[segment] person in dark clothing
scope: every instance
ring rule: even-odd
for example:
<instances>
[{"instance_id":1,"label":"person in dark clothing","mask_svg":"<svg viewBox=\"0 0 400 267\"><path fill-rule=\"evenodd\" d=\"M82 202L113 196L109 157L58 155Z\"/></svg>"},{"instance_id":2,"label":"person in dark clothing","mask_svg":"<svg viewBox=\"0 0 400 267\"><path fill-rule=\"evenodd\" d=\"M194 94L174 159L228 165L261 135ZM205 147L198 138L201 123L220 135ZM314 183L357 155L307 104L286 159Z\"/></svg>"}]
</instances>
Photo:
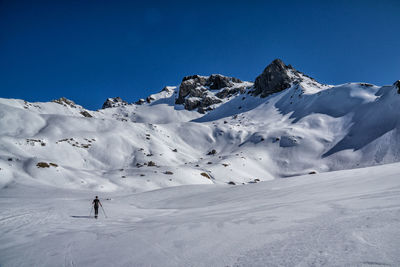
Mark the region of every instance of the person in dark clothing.
<instances>
[{"instance_id":1,"label":"person in dark clothing","mask_svg":"<svg viewBox=\"0 0 400 267\"><path fill-rule=\"evenodd\" d=\"M95 216L96 220L98 216L98 212L99 204L102 208L102 205L99 199L98 200L98 196L96 196L92 203L92 205L94 206Z\"/></svg>"}]
</instances>

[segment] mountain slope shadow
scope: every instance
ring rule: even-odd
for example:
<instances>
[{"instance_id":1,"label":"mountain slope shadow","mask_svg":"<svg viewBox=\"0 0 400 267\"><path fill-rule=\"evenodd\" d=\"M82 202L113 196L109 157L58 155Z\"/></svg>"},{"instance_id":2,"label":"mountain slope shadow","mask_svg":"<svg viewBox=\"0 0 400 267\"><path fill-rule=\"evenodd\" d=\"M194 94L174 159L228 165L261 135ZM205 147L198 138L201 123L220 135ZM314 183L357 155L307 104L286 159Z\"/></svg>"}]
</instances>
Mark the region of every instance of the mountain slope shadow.
<instances>
[{"instance_id":1,"label":"mountain slope shadow","mask_svg":"<svg viewBox=\"0 0 400 267\"><path fill-rule=\"evenodd\" d=\"M355 151L361 149L380 137L393 130L399 128L398 108L400 100L400 96L392 86L387 86L381 87L378 92L372 88L360 88L354 85L344 85L327 89L315 94L304 95L301 86L294 86L275 104L276 108L283 114L287 114L292 113L289 118L293 118L293 124L307 116L314 113L324 114L336 118L344 116L348 114L352 114L351 125L349 130L342 140L341 140L328 151L321 156L326 157L343 150L352 149ZM396 134L395 137L400 139L400 134Z\"/></svg>"}]
</instances>

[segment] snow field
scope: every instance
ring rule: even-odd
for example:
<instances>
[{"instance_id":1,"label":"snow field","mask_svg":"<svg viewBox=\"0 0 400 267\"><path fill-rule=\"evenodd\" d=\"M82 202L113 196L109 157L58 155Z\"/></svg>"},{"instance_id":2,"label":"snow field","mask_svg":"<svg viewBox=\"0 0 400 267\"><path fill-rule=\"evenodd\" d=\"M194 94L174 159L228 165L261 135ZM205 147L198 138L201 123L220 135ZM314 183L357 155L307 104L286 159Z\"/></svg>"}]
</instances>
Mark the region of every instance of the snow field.
<instances>
[{"instance_id":1,"label":"snow field","mask_svg":"<svg viewBox=\"0 0 400 267\"><path fill-rule=\"evenodd\" d=\"M0 207L0 266L11 266L396 266L400 264L398 251L400 233L398 228L400 211L400 164L396 164L280 179L241 186L217 185L193 185L173 187L133 194L60 189L36 184L28 186L13 183L1 190ZM99 194L108 218L101 213L99 219L88 218L92 196Z\"/></svg>"},{"instance_id":2,"label":"snow field","mask_svg":"<svg viewBox=\"0 0 400 267\"><path fill-rule=\"evenodd\" d=\"M110 191L123 190L131 192L137 192L178 185L212 183L218 184L232 182L239 184L285 177L396 162L400 159L400 148L392 145L398 143L400 139L397 111L399 96L393 86L380 87L356 83L333 86L322 85L304 76L304 81L265 99L243 94L232 96L207 114L184 110L174 103L178 88L171 87L151 96L153 102L140 105L130 105L95 111L87 111L82 107L66 100L48 103L30 103L20 100L0 99L0 147L0 160L4 167L0 184L4 186L15 179L23 183L29 183L32 178L40 182L53 186ZM36 168L39 162L54 163L59 167ZM92 117L82 116L83 111L90 113ZM211 179L205 178L201 173L206 173ZM147 166L151 161L155 166ZM217 153L209 154L213 149Z\"/></svg>"}]
</instances>

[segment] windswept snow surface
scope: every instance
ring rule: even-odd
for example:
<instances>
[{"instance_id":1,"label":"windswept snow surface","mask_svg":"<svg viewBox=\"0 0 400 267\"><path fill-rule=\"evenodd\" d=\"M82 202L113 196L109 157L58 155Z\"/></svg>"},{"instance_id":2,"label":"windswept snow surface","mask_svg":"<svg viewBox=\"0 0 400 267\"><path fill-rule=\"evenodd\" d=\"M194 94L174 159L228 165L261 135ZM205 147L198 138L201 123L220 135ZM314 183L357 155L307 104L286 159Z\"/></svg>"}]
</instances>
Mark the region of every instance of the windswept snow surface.
<instances>
[{"instance_id":1,"label":"windswept snow surface","mask_svg":"<svg viewBox=\"0 0 400 267\"><path fill-rule=\"evenodd\" d=\"M219 185L195 185L174 187L133 194L91 192L79 190L66 190L42 185L26 186L13 183L0 191L0 267L23 266L400 266L400 163L380 166L295 177L239 186ZM101 213L98 220L89 217L91 198L95 194L99 194L108 218Z\"/></svg>"}]
</instances>

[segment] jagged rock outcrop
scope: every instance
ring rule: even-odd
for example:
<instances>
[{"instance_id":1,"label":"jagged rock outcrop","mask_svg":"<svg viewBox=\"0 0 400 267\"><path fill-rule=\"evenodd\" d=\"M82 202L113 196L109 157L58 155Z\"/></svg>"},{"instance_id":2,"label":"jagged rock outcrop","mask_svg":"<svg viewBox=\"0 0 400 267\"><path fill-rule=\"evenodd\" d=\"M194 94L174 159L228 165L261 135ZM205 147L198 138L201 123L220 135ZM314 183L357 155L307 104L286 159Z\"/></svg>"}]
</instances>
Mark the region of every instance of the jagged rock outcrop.
<instances>
[{"instance_id":1,"label":"jagged rock outcrop","mask_svg":"<svg viewBox=\"0 0 400 267\"><path fill-rule=\"evenodd\" d=\"M197 75L193 75L191 76L185 76L182 80L181 84L179 88L179 93L177 101L176 99L176 104L184 104L185 102L185 98L189 95L193 97L199 97L201 96L203 92L207 91L207 89L205 86L208 77L204 76Z\"/></svg>"},{"instance_id":2,"label":"jagged rock outcrop","mask_svg":"<svg viewBox=\"0 0 400 267\"><path fill-rule=\"evenodd\" d=\"M154 100L156 100L151 96L149 96L146 98L146 102L149 103L150 103Z\"/></svg>"},{"instance_id":3,"label":"jagged rock outcrop","mask_svg":"<svg viewBox=\"0 0 400 267\"><path fill-rule=\"evenodd\" d=\"M246 90L246 86L241 86L243 87L230 87L224 88L224 89L219 91L216 95L218 98L223 99L239 93L244 93Z\"/></svg>"},{"instance_id":4,"label":"jagged rock outcrop","mask_svg":"<svg viewBox=\"0 0 400 267\"><path fill-rule=\"evenodd\" d=\"M51 101L54 103L55 103L65 106L69 106L73 108L76 108L77 107L74 101L68 99L64 97L61 97L61 98L54 100Z\"/></svg>"},{"instance_id":5,"label":"jagged rock outcrop","mask_svg":"<svg viewBox=\"0 0 400 267\"><path fill-rule=\"evenodd\" d=\"M178 97L175 102L177 104L183 104L186 110L191 110L198 109L199 112L203 113L206 111L211 110L210 106L221 103L223 99L239 92L244 92L247 86L239 86L237 85L243 82L239 79L232 77L228 77L218 74L213 74L209 76L192 75L184 77L180 86ZM216 93L215 90L221 90Z\"/></svg>"},{"instance_id":6,"label":"jagged rock outcrop","mask_svg":"<svg viewBox=\"0 0 400 267\"><path fill-rule=\"evenodd\" d=\"M140 99L139 100L135 102L135 104L140 105L144 104L146 101L142 98Z\"/></svg>"},{"instance_id":7,"label":"jagged rock outcrop","mask_svg":"<svg viewBox=\"0 0 400 267\"><path fill-rule=\"evenodd\" d=\"M398 80L394 83L394 87L395 85L397 87L397 91L399 95L400 93L400 80Z\"/></svg>"},{"instance_id":8,"label":"jagged rock outcrop","mask_svg":"<svg viewBox=\"0 0 400 267\"><path fill-rule=\"evenodd\" d=\"M222 100L212 96L206 95L206 96L202 98L198 97L192 97L186 98L184 103L185 109L189 110L193 110L197 108L200 113L205 113L203 112L211 110L213 109L209 108L212 105L217 104L222 102Z\"/></svg>"},{"instance_id":9,"label":"jagged rock outcrop","mask_svg":"<svg viewBox=\"0 0 400 267\"><path fill-rule=\"evenodd\" d=\"M82 116L90 118L93 117L89 112L84 110L85 111L81 111L80 113Z\"/></svg>"},{"instance_id":10,"label":"jagged rock outcrop","mask_svg":"<svg viewBox=\"0 0 400 267\"><path fill-rule=\"evenodd\" d=\"M121 97L116 97L114 98L108 98L104 103L102 107L102 109L116 107L127 105L128 105L128 103L120 98Z\"/></svg>"},{"instance_id":11,"label":"jagged rock outcrop","mask_svg":"<svg viewBox=\"0 0 400 267\"><path fill-rule=\"evenodd\" d=\"M207 79L206 84L206 86L213 90L218 90L226 87L230 87L234 85L234 83L239 83L243 82L241 80L234 77L228 77L218 74L213 74Z\"/></svg>"},{"instance_id":12,"label":"jagged rock outcrop","mask_svg":"<svg viewBox=\"0 0 400 267\"><path fill-rule=\"evenodd\" d=\"M280 59L276 59L264 69L263 73L258 76L255 81L253 95L256 96L260 95L261 97L265 97L269 95L286 89L290 87L293 80L289 75L289 70L294 69L290 65L286 66Z\"/></svg>"}]
</instances>

